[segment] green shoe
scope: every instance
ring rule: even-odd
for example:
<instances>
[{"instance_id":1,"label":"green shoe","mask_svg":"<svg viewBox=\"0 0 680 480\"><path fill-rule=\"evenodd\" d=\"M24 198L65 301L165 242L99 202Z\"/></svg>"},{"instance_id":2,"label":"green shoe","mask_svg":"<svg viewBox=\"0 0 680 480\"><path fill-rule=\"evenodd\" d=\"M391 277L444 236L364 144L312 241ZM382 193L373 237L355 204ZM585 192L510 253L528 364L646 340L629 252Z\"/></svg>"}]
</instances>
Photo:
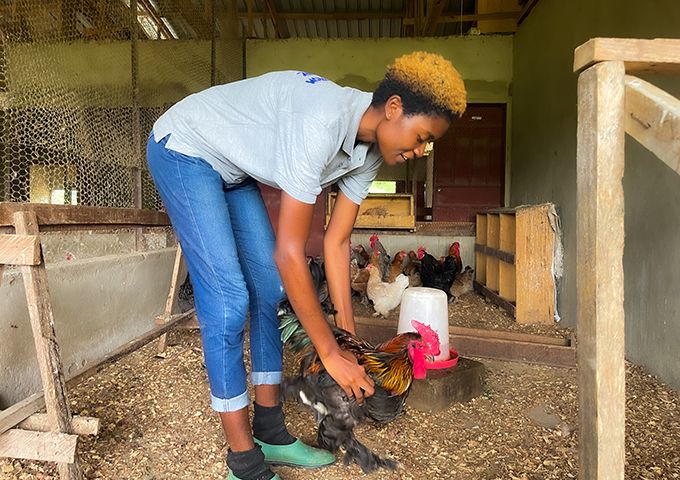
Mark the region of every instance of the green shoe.
<instances>
[{"instance_id":1,"label":"green shoe","mask_svg":"<svg viewBox=\"0 0 680 480\"><path fill-rule=\"evenodd\" d=\"M228 475L227 480L240 480L239 478L235 476L231 470L230 470ZM272 479L270 480L281 480L281 479L276 473Z\"/></svg>"},{"instance_id":2,"label":"green shoe","mask_svg":"<svg viewBox=\"0 0 680 480\"><path fill-rule=\"evenodd\" d=\"M336 459L334 455L329 451L309 446L297 439L292 444L286 445L273 445L262 442L255 438L254 440L256 444L260 445L265 457L265 462L269 464L308 468L312 469L331 465Z\"/></svg>"}]
</instances>

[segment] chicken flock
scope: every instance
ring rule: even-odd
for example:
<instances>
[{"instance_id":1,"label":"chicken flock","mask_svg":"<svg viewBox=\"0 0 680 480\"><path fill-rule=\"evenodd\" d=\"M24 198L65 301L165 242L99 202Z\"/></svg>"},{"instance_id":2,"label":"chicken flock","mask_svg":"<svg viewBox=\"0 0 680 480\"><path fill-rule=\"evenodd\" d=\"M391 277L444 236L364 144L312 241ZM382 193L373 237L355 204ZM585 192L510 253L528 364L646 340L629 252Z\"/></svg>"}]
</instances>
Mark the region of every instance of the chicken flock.
<instances>
[{"instance_id":1,"label":"chicken flock","mask_svg":"<svg viewBox=\"0 0 680 480\"><path fill-rule=\"evenodd\" d=\"M353 355L375 383L375 393L360 404L352 397L348 397L343 390L326 371L312 343L288 301L284 300L279 306L278 314L282 341L295 355L296 374L285 378L282 384L282 397L306 404L311 408L316 418L318 446L333 452L343 449L345 465L355 461L366 474L381 468L393 470L399 465L395 460L380 456L358 440L354 433L355 427L368 420L378 423L386 423L395 419L402 412L414 378L419 379L426 378L426 364L440 353L440 343L436 332L428 326L412 320L416 332L406 332L378 345L373 345L330 323L333 333L340 347ZM386 316L399 305L405 289L414 286L423 286L445 290L450 301L472 289L472 268L463 269L458 241L452 244L446 257L437 260L421 246L416 252L397 251L392 259L387 253L376 234L370 238L370 253L360 244L351 249L351 284L353 292L372 304L376 315ZM323 311L329 316L334 312L326 284L322 259L308 256L308 265Z\"/></svg>"},{"instance_id":2,"label":"chicken flock","mask_svg":"<svg viewBox=\"0 0 680 480\"><path fill-rule=\"evenodd\" d=\"M419 246L416 251L398 251L391 257L387 252L376 234L370 237L370 252L361 244L352 247L350 259L350 278L353 294L358 295L364 304L372 304L375 314L385 317L400 304L403 293L406 288L420 286L439 289L445 292L450 302L467 292L471 291L474 271L468 266L463 269L459 242L452 243L446 256L438 259L426 251L425 247Z\"/></svg>"}]
</instances>

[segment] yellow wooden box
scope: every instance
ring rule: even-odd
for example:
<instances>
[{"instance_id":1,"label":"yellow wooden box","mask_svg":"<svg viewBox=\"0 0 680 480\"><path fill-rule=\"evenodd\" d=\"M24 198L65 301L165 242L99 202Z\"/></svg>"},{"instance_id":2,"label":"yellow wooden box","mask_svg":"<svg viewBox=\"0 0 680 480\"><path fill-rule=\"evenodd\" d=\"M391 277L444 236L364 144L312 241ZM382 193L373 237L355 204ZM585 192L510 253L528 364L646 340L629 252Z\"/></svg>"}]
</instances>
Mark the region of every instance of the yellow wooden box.
<instances>
[{"instance_id":1,"label":"yellow wooden box","mask_svg":"<svg viewBox=\"0 0 680 480\"><path fill-rule=\"evenodd\" d=\"M355 228L392 229L404 229L415 230L415 213L414 198L412 194L369 194L361 204L355 225ZM326 213L326 227L328 224L330 217L337 195L334 191L328 195Z\"/></svg>"}]
</instances>

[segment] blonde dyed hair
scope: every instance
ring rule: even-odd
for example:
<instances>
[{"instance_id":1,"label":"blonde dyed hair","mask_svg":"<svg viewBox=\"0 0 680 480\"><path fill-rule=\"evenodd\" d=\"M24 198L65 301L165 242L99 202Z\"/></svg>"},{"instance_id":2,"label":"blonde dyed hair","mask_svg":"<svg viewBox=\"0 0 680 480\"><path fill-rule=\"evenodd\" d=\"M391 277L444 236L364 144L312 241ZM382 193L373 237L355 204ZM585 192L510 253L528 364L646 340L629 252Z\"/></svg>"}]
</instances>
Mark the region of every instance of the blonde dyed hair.
<instances>
[{"instance_id":1,"label":"blonde dyed hair","mask_svg":"<svg viewBox=\"0 0 680 480\"><path fill-rule=\"evenodd\" d=\"M393 64L389 65L385 77L398 81L416 94L426 98L435 105L460 117L466 109L466 91L464 83L460 75L451 62L440 55L421 51L416 51L396 58Z\"/></svg>"}]
</instances>

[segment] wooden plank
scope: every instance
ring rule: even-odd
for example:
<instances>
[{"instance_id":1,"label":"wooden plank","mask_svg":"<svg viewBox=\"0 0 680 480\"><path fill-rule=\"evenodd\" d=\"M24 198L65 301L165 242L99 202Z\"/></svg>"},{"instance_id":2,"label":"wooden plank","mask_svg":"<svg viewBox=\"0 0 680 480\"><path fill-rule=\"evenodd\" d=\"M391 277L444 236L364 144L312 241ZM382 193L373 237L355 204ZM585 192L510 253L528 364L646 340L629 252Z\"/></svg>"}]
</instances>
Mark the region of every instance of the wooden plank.
<instances>
[{"instance_id":1,"label":"wooden plank","mask_svg":"<svg viewBox=\"0 0 680 480\"><path fill-rule=\"evenodd\" d=\"M39 237L35 235L24 235L0 234L0 264L19 265L36 265L40 264L42 260L41 255L41 250Z\"/></svg>"},{"instance_id":2,"label":"wooden plank","mask_svg":"<svg viewBox=\"0 0 680 480\"><path fill-rule=\"evenodd\" d=\"M593 38L575 49L573 71L577 72L603 61L621 61L625 63L625 71L630 72L651 71L676 73L680 72L680 39L636 39L614 38Z\"/></svg>"},{"instance_id":3,"label":"wooden plank","mask_svg":"<svg viewBox=\"0 0 680 480\"><path fill-rule=\"evenodd\" d=\"M506 299L498 295L497 291L492 290L489 286L483 285L476 281L474 281L473 284L474 290L483 295L491 301L497 305L504 309L514 317L516 316L516 305L512 303Z\"/></svg>"},{"instance_id":4,"label":"wooden plank","mask_svg":"<svg viewBox=\"0 0 680 480\"><path fill-rule=\"evenodd\" d=\"M33 212L37 217L39 226L48 225L77 225L81 226L98 225L161 226L169 226L170 222L167 213L150 210L114 208L105 208L74 205L62 205L32 204L12 202L0 202L0 226L5 227L12 226L14 222L13 216L16 212L25 211Z\"/></svg>"},{"instance_id":5,"label":"wooden plank","mask_svg":"<svg viewBox=\"0 0 680 480\"><path fill-rule=\"evenodd\" d=\"M87 366L75 372L71 378L67 381L67 387L71 388L77 385L83 380L97 373L104 368L123 356L140 348L176 326L180 322L185 319L190 317L184 317L184 315L178 315L165 324L154 328L148 332L128 342L109 354ZM5 432L44 407L45 401L42 392L35 394L0 412L0 433Z\"/></svg>"},{"instance_id":6,"label":"wooden plank","mask_svg":"<svg viewBox=\"0 0 680 480\"><path fill-rule=\"evenodd\" d=\"M56 432L36 432L14 429L6 432L0 435L0 457L6 457L33 460L57 462L61 464L69 464L73 465L77 458L75 454L78 436Z\"/></svg>"},{"instance_id":7,"label":"wooden plank","mask_svg":"<svg viewBox=\"0 0 680 480\"><path fill-rule=\"evenodd\" d=\"M552 270L555 235L550 223L548 215L549 206L544 204L525 208L518 208L516 214L516 252L515 257L516 283L516 319L518 323L537 323L550 325L554 323L555 303L555 281Z\"/></svg>"},{"instance_id":8,"label":"wooden plank","mask_svg":"<svg viewBox=\"0 0 680 480\"><path fill-rule=\"evenodd\" d=\"M1 434L17 425L22 421L45 406L44 399L42 392L39 392L28 397L1 411L0 412L0 434Z\"/></svg>"},{"instance_id":9,"label":"wooden plank","mask_svg":"<svg viewBox=\"0 0 680 480\"><path fill-rule=\"evenodd\" d=\"M622 181L624 170L624 79L625 67L622 61L601 62L581 73L578 80L577 175L577 216L576 229L577 243L576 270L577 329L579 336L578 361L580 435L579 440L579 479L623 479L625 459L625 401L623 248L624 244L624 195Z\"/></svg>"},{"instance_id":10,"label":"wooden plank","mask_svg":"<svg viewBox=\"0 0 680 480\"><path fill-rule=\"evenodd\" d=\"M485 254L488 257L494 257L507 263L511 264L515 264L515 256L513 253L509 253L498 248L494 248L484 245L475 244L475 251Z\"/></svg>"},{"instance_id":11,"label":"wooden plank","mask_svg":"<svg viewBox=\"0 0 680 480\"><path fill-rule=\"evenodd\" d=\"M553 345L562 346L573 346L571 338L556 337L499 330L481 329L449 325L449 331L451 335L477 337L493 339L502 339L512 341ZM397 322L392 320L375 317L356 316L356 322L365 325L379 327L388 329L397 327Z\"/></svg>"},{"instance_id":12,"label":"wooden plank","mask_svg":"<svg viewBox=\"0 0 680 480\"><path fill-rule=\"evenodd\" d=\"M71 428L74 435L98 435L100 422L98 418L81 416L74 416L71 420ZM36 413L25 419L17 425L17 429L44 432L49 432L50 428L47 416L46 414Z\"/></svg>"},{"instance_id":13,"label":"wooden plank","mask_svg":"<svg viewBox=\"0 0 680 480\"><path fill-rule=\"evenodd\" d=\"M680 100L661 89L641 79L630 76L625 76L625 131L658 157L677 173L680 174Z\"/></svg>"},{"instance_id":14,"label":"wooden plank","mask_svg":"<svg viewBox=\"0 0 680 480\"><path fill-rule=\"evenodd\" d=\"M545 341L548 337L497 331L477 331L460 327L450 327L449 344L453 347L463 356L481 357L540 364L563 367L576 367L576 347L562 344L568 339L550 339ZM379 343L395 336L397 329L396 321L377 321L363 317L356 317L357 332L360 337L374 343Z\"/></svg>"},{"instance_id":15,"label":"wooden plank","mask_svg":"<svg viewBox=\"0 0 680 480\"><path fill-rule=\"evenodd\" d=\"M510 302L516 302L516 270L514 265L501 261L499 263L499 288L498 292L500 297Z\"/></svg>"},{"instance_id":16,"label":"wooden plank","mask_svg":"<svg viewBox=\"0 0 680 480\"><path fill-rule=\"evenodd\" d=\"M44 263L34 266L20 266L21 271L24 282L29 314L43 388L49 423L51 431L71 434L71 412L67 397L61 359L54 328L54 320L52 311L46 271ZM17 234L26 235L38 235L38 221L35 212L25 211L17 211L12 218ZM84 478L77 456L71 462L62 462L57 465L61 479L78 480Z\"/></svg>"}]
</instances>

